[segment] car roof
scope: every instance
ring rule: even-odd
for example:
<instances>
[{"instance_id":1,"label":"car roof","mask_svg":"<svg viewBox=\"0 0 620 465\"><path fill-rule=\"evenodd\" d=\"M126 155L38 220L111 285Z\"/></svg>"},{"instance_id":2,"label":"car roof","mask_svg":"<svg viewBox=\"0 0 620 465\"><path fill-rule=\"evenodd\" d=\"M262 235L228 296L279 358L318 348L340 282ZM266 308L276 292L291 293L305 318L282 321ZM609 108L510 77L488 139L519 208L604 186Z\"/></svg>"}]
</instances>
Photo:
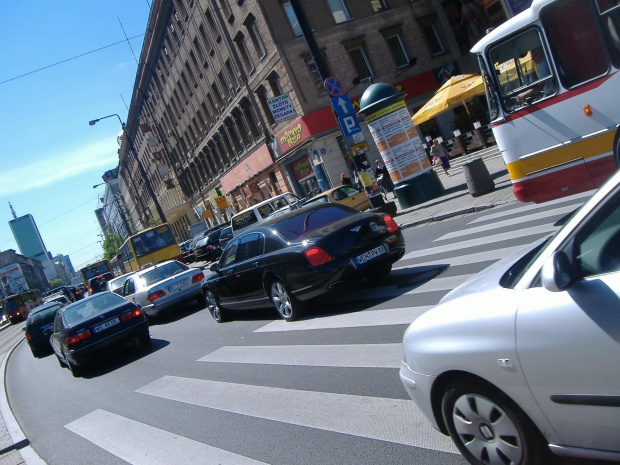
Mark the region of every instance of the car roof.
<instances>
[{"instance_id":1,"label":"car roof","mask_svg":"<svg viewBox=\"0 0 620 465\"><path fill-rule=\"evenodd\" d=\"M61 304L63 303L55 301L51 301L43 304L30 310L30 313L36 313L40 311L44 310L47 308L59 305L63 305Z\"/></svg>"}]
</instances>

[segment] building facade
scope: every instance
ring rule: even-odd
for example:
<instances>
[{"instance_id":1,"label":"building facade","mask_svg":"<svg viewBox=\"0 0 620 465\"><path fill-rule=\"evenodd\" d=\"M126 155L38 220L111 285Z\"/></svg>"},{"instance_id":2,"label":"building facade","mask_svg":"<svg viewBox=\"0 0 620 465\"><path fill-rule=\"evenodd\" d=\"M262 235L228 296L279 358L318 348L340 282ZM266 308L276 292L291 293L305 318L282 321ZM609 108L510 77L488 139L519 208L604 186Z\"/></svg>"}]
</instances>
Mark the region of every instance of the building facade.
<instances>
[{"instance_id":1,"label":"building facade","mask_svg":"<svg viewBox=\"0 0 620 465\"><path fill-rule=\"evenodd\" d=\"M202 217L210 226L230 219L231 214L287 190L305 198L340 183L341 172L351 176L364 163L370 167L379 155L366 125L360 121L364 138L352 151L335 119L324 81L329 75L338 78L355 111L359 110L359 99L370 83L387 82L405 93L405 101L411 114L421 107L450 75L477 71L477 65L462 46L464 31L471 31L467 40L474 40L471 21L479 29L493 24L490 14L478 0L459 1L411 0L291 0L244 0L233 3L222 0L154 0L151 11L120 154L120 191L129 198L128 209L137 226L162 216L172 225L177 240L184 239L183 228ZM491 3L499 5L498 22L507 15L502 0ZM480 18L468 19L473 10Z\"/></svg>"},{"instance_id":2,"label":"building facade","mask_svg":"<svg viewBox=\"0 0 620 465\"><path fill-rule=\"evenodd\" d=\"M44 244L36 224L32 215L28 214L9 221L9 225L22 255L36 260L43 261L49 260L49 254Z\"/></svg>"},{"instance_id":3,"label":"building facade","mask_svg":"<svg viewBox=\"0 0 620 465\"><path fill-rule=\"evenodd\" d=\"M26 290L37 289L42 293L50 287L41 261L17 254L14 250L10 249L0 253L0 295L2 299L8 295Z\"/></svg>"}]
</instances>

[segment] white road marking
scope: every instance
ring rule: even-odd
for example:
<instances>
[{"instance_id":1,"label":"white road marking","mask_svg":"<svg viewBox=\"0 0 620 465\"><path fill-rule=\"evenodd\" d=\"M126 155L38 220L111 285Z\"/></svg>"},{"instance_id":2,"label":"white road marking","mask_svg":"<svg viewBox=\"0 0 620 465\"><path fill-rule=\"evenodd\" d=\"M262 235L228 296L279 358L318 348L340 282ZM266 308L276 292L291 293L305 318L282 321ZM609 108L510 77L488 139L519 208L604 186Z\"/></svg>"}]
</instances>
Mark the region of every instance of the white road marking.
<instances>
[{"instance_id":1,"label":"white road marking","mask_svg":"<svg viewBox=\"0 0 620 465\"><path fill-rule=\"evenodd\" d=\"M170 376L165 376L137 390L140 393L198 406L296 425L434 450L458 453L449 438L434 430L420 411L408 400L382 398L248 385Z\"/></svg>"},{"instance_id":2,"label":"white road marking","mask_svg":"<svg viewBox=\"0 0 620 465\"><path fill-rule=\"evenodd\" d=\"M486 262L487 261L496 261L508 256L527 246L520 245L511 247L502 248L471 254L435 260L398 267L394 267L392 273L398 270L400 271L408 269L412 272L415 272L417 268L442 265L456 266L463 265Z\"/></svg>"},{"instance_id":3,"label":"white road marking","mask_svg":"<svg viewBox=\"0 0 620 465\"><path fill-rule=\"evenodd\" d=\"M98 409L64 426L69 430L116 456L132 464L139 465L151 465L156 464L167 465L175 463L189 464L222 463L233 465L248 465L264 463L189 439L104 410Z\"/></svg>"}]
</instances>

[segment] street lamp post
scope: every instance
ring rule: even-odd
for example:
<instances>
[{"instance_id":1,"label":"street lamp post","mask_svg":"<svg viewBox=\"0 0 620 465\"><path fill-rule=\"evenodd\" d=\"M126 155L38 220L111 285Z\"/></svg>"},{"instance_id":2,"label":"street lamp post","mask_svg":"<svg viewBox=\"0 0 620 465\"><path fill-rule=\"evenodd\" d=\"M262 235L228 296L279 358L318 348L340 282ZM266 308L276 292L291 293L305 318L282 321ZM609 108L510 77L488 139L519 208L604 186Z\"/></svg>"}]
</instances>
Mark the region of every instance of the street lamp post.
<instances>
[{"instance_id":1,"label":"street lamp post","mask_svg":"<svg viewBox=\"0 0 620 465\"><path fill-rule=\"evenodd\" d=\"M131 139L126 130L125 125L118 114L112 114L107 116L89 121L89 125L93 126L99 121L113 116L117 117L121 125L123 131L127 138L129 145L129 149L133 154L135 158L140 174L144 181L148 194L152 199L160 219L161 223L166 223L165 215L157 198L153 190L149 179L135 150Z\"/></svg>"},{"instance_id":2,"label":"street lamp post","mask_svg":"<svg viewBox=\"0 0 620 465\"><path fill-rule=\"evenodd\" d=\"M124 212L120 203L117 197L118 193L114 191L114 190L110 185L110 190L118 211L122 222L128 238L131 234L131 230L130 228ZM94 185L93 188L94 189L106 183L104 182L99 184ZM122 235L123 234L119 234L123 240L127 238Z\"/></svg>"}]
</instances>

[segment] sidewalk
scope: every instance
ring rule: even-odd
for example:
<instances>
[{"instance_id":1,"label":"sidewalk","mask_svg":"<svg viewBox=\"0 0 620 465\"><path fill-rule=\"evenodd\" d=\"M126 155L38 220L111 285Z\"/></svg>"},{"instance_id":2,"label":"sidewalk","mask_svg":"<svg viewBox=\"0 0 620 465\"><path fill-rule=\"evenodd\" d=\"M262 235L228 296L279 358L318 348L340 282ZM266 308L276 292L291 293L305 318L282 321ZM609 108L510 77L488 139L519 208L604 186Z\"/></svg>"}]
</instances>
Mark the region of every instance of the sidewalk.
<instances>
[{"instance_id":1,"label":"sidewalk","mask_svg":"<svg viewBox=\"0 0 620 465\"><path fill-rule=\"evenodd\" d=\"M497 150L492 149L451 160L452 167L449 171L452 176L447 177L439 167L435 168L446 191L439 197L418 205L402 210L396 199L397 210L396 221L404 229L478 211L509 203L516 202L512 192L512 186L502 158ZM0 465L41 465L45 463L30 445L10 409L4 385L6 363L13 348L7 354L0 354L0 379ZM462 166L466 161L482 157L496 186L493 192L473 198L469 193ZM0 331L9 326L1 325Z\"/></svg>"}]
</instances>

